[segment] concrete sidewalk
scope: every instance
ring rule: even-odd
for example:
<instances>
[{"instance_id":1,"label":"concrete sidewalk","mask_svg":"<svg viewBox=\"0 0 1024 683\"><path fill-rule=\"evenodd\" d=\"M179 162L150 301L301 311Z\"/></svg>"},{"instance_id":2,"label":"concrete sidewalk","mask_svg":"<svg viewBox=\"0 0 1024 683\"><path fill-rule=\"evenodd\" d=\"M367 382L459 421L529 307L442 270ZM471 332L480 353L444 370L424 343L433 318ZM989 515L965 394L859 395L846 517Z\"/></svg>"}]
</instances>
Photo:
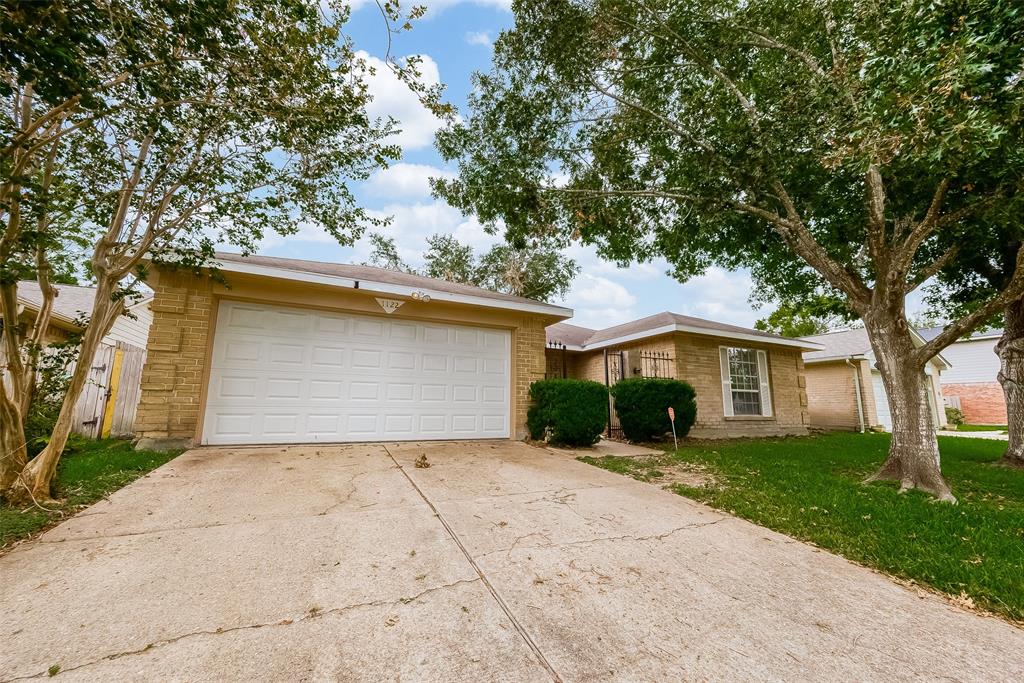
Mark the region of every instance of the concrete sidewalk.
<instances>
[{"instance_id":1,"label":"concrete sidewalk","mask_svg":"<svg viewBox=\"0 0 1024 683\"><path fill-rule=\"evenodd\" d=\"M0 558L0 681L46 676L49 667L60 667L59 680L435 680L439 681L744 680L1024 680L1024 631L906 589L843 559L669 493L541 449L509 442L204 449L191 451L41 537ZM413 467L422 454L432 467Z\"/></svg>"}]
</instances>

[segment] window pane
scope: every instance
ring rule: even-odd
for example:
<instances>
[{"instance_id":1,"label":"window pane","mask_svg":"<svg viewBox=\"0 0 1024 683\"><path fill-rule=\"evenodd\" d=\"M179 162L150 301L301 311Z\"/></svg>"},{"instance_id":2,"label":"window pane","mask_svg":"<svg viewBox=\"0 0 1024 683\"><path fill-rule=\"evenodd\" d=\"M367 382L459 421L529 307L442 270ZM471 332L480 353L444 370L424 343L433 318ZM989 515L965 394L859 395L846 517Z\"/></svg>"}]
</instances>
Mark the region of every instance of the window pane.
<instances>
[{"instance_id":1,"label":"window pane","mask_svg":"<svg viewBox=\"0 0 1024 683\"><path fill-rule=\"evenodd\" d=\"M746 392L734 391L732 394L734 413L736 415L762 415L760 392Z\"/></svg>"},{"instance_id":2,"label":"window pane","mask_svg":"<svg viewBox=\"0 0 1024 683\"><path fill-rule=\"evenodd\" d=\"M760 381L756 350L730 348L728 353L730 376L732 387L732 396L734 415L762 415L762 410L760 392Z\"/></svg>"}]
</instances>

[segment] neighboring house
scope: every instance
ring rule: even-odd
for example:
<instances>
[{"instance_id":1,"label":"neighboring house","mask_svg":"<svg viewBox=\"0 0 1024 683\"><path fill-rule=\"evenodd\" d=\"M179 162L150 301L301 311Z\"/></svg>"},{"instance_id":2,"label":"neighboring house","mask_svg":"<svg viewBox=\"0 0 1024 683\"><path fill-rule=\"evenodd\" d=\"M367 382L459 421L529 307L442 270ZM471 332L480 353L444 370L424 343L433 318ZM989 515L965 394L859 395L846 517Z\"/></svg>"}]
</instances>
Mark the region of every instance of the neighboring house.
<instances>
[{"instance_id":1,"label":"neighboring house","mask_svg":"<svg viewBox=\"0 0 1024 683\"><path fill-rule=\"evenodd\" d=\"M943 351L943 355L953 366L941 375L942 394L949 404L962 410L967 423L999 425L1007 424L1007 410L1003 390L997 379L1000 363L994 347L1002 335L1003 329L996 329L983 332L974 333L970 337L956 341ZM943 331L941 327L920 329L919 333L928 341Z\"/></svg>"},{"instance_id":2,"label":"neighboring house","mask_svg":"<svg viewBox=\"0 0 1024 683\"><path fill-rule=\"evenodd\" d=\"M70 334L82 330L77 323L78 318L91 315L96 290L91 286L55 285L58 293L54 300L50 329L45 338L50 343L65 340ZM128 345L144 349L147 343L149 330L152 320L152 313L149 307L152 296L146 296L128 307L129 315L119 316L101 343L112 345L121 342ZM18 300L23 307L22 320L31 325L42 302L42 294L36 281L21 281L18 285Z\"/></svg>"},{"instance_id":3,"label":"neighboring house","mask_svg":"<svg viewBox=\"0 0 1024 683\"><path fill-rule=\"evenodd\" d=\"M879 427L891 432L892 423L888 400L880 373L876 368L874 356L866 330L861 328L836 331L803 338L807 341L821 345L822 349L804 353L811 421L811 428L831 430L864 430ZM924 369L927 377L928 399L936 426L945 425L945 420L939 376L951 366L942 356L934 356ZM926 341L915 333L915 341L920 346Z\"/></svg>"},{"instance_id":4,"label":"neighboring house","mask_svg":"<svg viewBox=\"0 0 1024 683\"><path fill-rule=\"evenodd\" d=\"M218 254L219 270L227 285L206 275L151 266L148 283L154 289L153 320L142 384L142 396L135 427L141 446L505 438L525 436L529 385L545 375L545 326L571 317L570 309L469 286L379 268L277 258Z\"/></svg>"},{"instance_id":5,"label":"neighboring house","mask_svg":"<svg viewBox=\"0 0 1024 683\"><path fill-rule=\"evenodd\" d=\"M103 339L93 359L89 381L78 401L73 424L73 431L88 437L130 436L140 393L140 379L152 317L150 308L151 296L146 296L128 307L128 315L119 316ZM44 336L44 344L50 345L66 341L74 334L82 331L79 321L91 315L96 288L61 284L55 286L57 290L49 326ZM21 307L20 319L27 325L33 325L43 297L38 284L33 281L21 281L18 285L18 301Z\"/></svg>"},{"instance_id":6,"label":"neighboring house","mask_svg":"<svg viewBox=\"0 0 1024 683\"><path fill-rule=\"evenodd\" d=\"M733 437L806 434L809 418L802 351L820 348L818 344L745 328L667 312L596 331L562 322L548 327L546 333L548 345L546 371L549 376L590 379L611 385L621 378L634 376L667 377L688 381L696 390L697 418L690 435L698 438L729 438Z\"/></svg>"}]
</instances>

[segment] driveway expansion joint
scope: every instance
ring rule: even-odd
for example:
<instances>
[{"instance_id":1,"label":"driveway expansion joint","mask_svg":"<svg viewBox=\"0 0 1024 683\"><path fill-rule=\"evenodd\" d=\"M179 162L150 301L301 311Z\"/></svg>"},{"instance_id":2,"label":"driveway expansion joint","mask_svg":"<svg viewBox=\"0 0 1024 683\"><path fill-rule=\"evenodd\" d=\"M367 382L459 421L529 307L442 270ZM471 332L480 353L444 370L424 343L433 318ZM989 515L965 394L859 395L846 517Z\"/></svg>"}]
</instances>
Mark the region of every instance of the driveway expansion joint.
<instances>
[{"instance_id":1,"label":"driveway expansion joint","mask_svg":"<svg viewBox=\"0 0 1024 683\"><path fill-rule=\"evenodd\" d=\"M454 530L437 508L385 445L384 449L411 485L425 502L456 544L513 627L537 658L539 662L551 675L555 683L563 683L562 678L536 643L531 635L516 617L507 603L497 591Z\"/></svg>"}]
</instances>

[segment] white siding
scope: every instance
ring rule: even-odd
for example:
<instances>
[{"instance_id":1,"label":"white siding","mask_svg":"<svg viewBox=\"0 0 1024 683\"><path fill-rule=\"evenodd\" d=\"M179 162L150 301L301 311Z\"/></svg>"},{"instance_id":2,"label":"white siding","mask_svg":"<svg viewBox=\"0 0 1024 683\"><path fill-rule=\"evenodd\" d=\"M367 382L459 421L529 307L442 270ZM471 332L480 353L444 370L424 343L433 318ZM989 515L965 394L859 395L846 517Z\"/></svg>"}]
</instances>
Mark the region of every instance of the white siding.
<instances>
[{"instance_id":1,"label":"white siding","mask_svg":"<svg viewBox=\"0 0 1024 683\"><path fill-rule=\"evenodd\" d=\"M942 356L948 360L952 367L944 371L941 376L941 384L960 384L990 382L995 382L999 367L998 357L994 354L994 349L997 339L980 339L982 340L962 341L953 344L942 352Z\"/></svg>"},{"instance_id":2,"label":"white siding","mask_svg":"<svg viewBox=\"0 0 1024 683\"><path fill-rule=\"evenodd\" d=\"M120 342L143 349L147 348L149 330L153 317L149 301L132 307L131 311L135 316L135 320L123 315L118 317L104 341L109 344Z\"/></svg>"}]
</instances>

